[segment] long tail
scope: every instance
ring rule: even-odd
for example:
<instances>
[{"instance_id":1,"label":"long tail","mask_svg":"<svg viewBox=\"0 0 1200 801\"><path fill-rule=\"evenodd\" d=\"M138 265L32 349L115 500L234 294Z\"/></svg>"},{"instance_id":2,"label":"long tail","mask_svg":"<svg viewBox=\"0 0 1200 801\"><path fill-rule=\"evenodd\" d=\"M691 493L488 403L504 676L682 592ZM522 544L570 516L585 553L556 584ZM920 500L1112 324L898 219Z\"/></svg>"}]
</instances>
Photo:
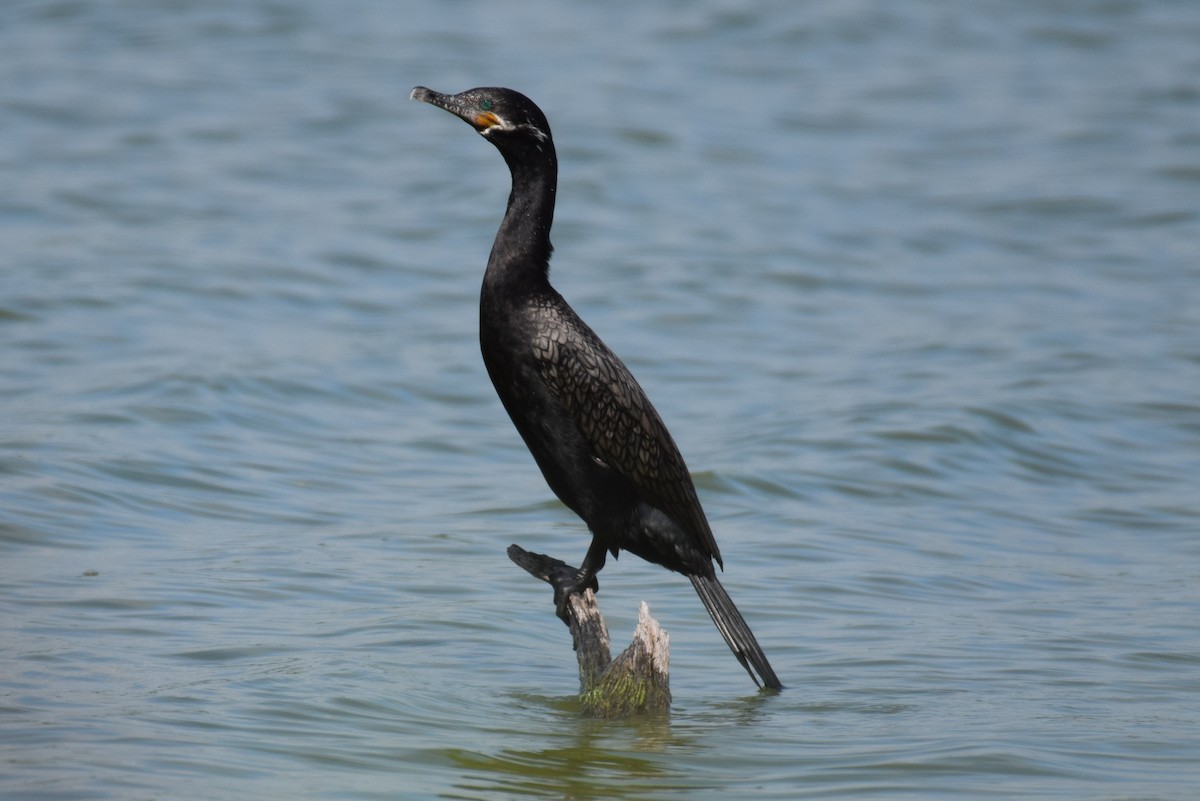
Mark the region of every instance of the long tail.
<instances>
[{"instance_id":1,"label":"long tail","mask_svg":"<svg viewBox=\"0 0 1200 801\"><path fill-rule=\"evenodd\" d=\"M776 690L783 688L751 630L728 594L715 576L691 575L690 579L697 593L732 652L757 685Z\"/></svg>"}]
</instances>

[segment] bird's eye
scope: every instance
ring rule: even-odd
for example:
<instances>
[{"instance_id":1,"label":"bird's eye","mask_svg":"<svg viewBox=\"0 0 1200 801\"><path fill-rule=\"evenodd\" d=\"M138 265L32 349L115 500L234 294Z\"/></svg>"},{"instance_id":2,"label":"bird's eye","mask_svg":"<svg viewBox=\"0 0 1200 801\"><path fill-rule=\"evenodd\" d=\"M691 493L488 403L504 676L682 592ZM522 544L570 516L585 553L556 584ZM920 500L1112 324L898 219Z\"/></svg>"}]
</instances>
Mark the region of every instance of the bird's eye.
<instances>
[{"instance_id":1,"label":"bird's eye","mask_svg":"<svg viewBox=\"0 0 1200 801\"><path fill-rule=\"evenodd\" d=\"M486 111L491 111L493 107L493 102L489 99L485 99L480 102L480 106L481 110Z\"/></svg>"}]
</instances>

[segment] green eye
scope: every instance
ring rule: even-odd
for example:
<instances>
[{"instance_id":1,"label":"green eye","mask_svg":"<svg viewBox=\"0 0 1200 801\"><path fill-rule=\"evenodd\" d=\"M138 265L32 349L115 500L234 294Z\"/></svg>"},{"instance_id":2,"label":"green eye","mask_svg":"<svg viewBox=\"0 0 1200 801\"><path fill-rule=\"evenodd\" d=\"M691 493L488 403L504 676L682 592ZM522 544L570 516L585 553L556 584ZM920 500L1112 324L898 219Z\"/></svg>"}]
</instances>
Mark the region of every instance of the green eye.
<instances>
[{"instance_id":1,"label":"green eye","mask_svg":"<svg viewBox=\"0 0 1200 801\"><path fill-rule=\"evenodd\" d=\"M486 111L490 111L493 107L493 103L490 99L486 99L480 102L480 106L481 110Z\"/></svg>"}]
</instances>

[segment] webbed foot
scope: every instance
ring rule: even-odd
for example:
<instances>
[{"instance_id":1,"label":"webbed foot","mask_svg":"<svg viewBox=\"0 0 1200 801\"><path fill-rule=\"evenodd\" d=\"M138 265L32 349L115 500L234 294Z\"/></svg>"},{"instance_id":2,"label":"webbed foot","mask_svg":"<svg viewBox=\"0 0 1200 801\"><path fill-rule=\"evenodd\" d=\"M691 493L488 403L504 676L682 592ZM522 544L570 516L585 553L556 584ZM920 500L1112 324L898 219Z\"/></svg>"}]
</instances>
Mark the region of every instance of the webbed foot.
<instances>
[{"instance_id":1,"label":"webbed foot","mask_svg":"<svg viewBox=\"0 0 1200 801\"><path fill-rule=\"evenodd\" d=\"M562 565L551 572L549 580L554 589L554 601L557 615L564 623L569 625L569 618L567 610L567 603L569 596L575 593L581 593L589 588L598 593L598 581L594 573L590 574L584 569L577 569L566 565Z\"/></svg>"}]
</instances>

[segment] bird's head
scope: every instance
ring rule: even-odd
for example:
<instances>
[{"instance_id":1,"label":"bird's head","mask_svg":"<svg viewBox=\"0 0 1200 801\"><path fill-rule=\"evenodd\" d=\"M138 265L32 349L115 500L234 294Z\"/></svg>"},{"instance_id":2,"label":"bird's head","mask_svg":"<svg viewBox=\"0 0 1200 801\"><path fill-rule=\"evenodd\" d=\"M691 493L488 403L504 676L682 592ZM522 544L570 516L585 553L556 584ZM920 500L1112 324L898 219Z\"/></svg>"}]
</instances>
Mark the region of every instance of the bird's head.
<instances>
[{"instance_id":1,"label":"bird's head","mask_svg":"<svg viewBox=\"0 0 1200 801\"><path fill-rule=\"evenodd\" d=\"M531 138L538 143L545 143L551 139L550 129L544 114L529 98L511 89L488 87L471 89L457 94L447 95L419 86L412 90L410 98L437 106L465 120L481 134L499 147L510 141Z\"/></svg>"}]
</instances>

